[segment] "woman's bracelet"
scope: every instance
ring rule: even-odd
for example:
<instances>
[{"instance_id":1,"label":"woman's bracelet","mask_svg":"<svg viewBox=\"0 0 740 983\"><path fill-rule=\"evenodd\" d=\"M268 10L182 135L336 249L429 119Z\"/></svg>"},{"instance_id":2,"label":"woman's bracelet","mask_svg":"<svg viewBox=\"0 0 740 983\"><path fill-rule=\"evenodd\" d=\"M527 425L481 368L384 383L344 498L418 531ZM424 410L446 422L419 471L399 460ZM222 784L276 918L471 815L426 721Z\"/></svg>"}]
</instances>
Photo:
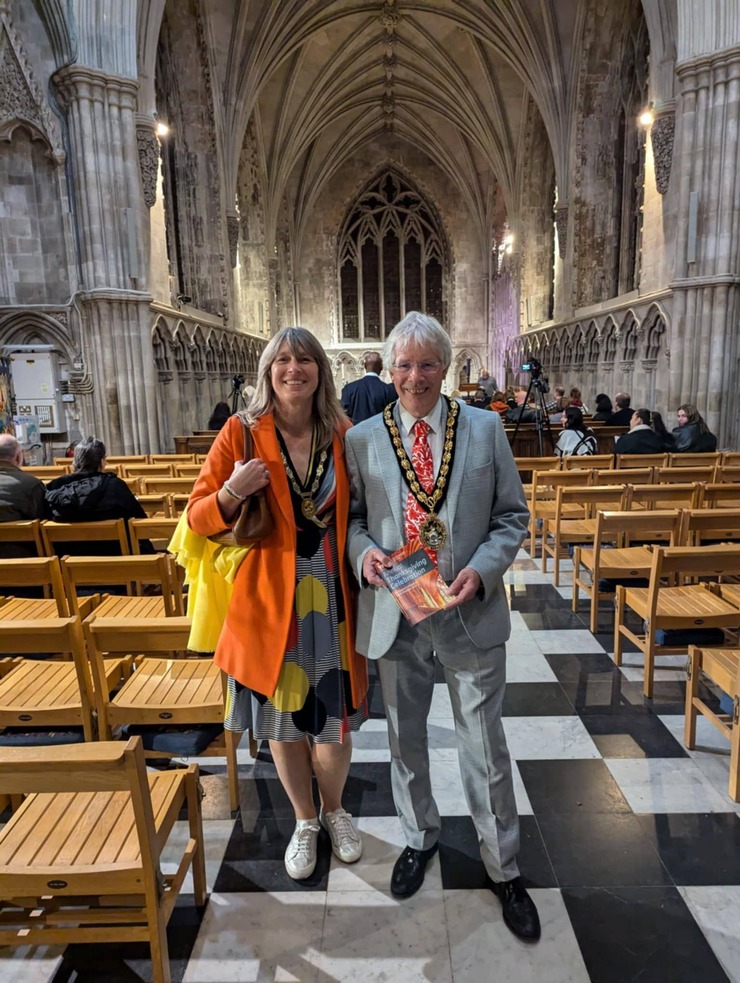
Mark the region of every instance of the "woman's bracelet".
<instances>
[{"instance_id":1,"label":"woman's bracelet","mask_svg":"<svg viewBox=\"0 0 740 983\"><path fill-rule=\"evenodd\" d=\"M246 500L249 496L244 496L240 495L233 490L229 484L227 480L222 486L229 496L236 500L242 502Z\"/></svg>"}]
</instances>

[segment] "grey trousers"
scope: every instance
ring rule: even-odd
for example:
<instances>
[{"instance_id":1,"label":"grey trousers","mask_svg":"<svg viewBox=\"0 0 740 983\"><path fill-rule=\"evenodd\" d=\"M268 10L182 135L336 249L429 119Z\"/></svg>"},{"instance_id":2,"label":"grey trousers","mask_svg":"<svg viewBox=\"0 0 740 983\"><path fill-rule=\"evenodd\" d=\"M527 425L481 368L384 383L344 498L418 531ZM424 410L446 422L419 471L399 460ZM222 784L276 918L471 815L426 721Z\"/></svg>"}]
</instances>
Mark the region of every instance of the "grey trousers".
<instances>
[{"instance_id":1,"label":"grey trousers","mask_svg":"<svg viewBox=\"0 0 740 983\"><path fill-rule=\"evenodd\" d=\"M456 610L436 614L412 628L403 620L393 648L376 663L387 713L391 754L391 777L395 805L409 846L418 850L430 848L437 842L441 827L440 815L431 790L427 722L433 692L436 660L442 665L453 709L461 774L467 804L478 834L482 860L489 876L495 881L510 880L518 875L519 824L512 779L511 763L501 719L505 682L505 645L483 650L475 647L466 633Z\"/></svg>"}]
</instances>

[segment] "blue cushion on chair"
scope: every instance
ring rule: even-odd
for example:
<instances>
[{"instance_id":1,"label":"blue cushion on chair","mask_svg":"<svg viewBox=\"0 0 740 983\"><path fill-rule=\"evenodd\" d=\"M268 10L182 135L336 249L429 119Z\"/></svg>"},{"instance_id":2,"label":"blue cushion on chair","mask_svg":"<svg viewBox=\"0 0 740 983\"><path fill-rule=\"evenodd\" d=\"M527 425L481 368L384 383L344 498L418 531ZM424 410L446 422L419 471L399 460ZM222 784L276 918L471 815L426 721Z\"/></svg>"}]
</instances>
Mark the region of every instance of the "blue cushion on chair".
<instances>
[{"instance_id":1,"label":"blue cushion on chair","mask_svg":"<svg viewBox=\"0 0 740 983\"><path fill-rule=\"evenodd\" d=\"M7 728L0 733L0 746L21 747L42 746L63 745L84 742L84 734L82 728L68 728L28 730L20 728Z\"/></svg>"},{"instance_id":2,"label":"blue cushion on chair","mask_svg":"<svg viewBox=\"0 0 740 983\"><path fill-rule=\"evenodd\" d=\"M687 646L691 645L704 646L715 646L724 644L724 634L721 628L688 628L680 629L655 630L655 644L667 646Z\"/></svg>"},{"instance_id":3,"label":"blue cushion on chair","mask_svg":"<svg viewBox=\"0 0 740 983\"><path fill-rule=\"evenodd\" d=\"M140 734L145 750L171 754L181 757L191 757L200 755L223 731L223 726L216 724L197 726L188 725L165 727L154 725L127 725L121 729L126 738Z\"/></svg>"},{"instance_id":4,"label":"blue cushion on chair","mask_svg":"<svg viewBox=\"0 0 740 983\"><path fill-rule=\"evenodd\" d=\"M601 593L614 593L617 585L628 587L641 588L645 588L649 586L649 580L644 578L617 578L613 579L607 578L600 578L598 582L598 591Z\"/></svg>"},{"instance_id":5,"label":"blue cushion on chair","mask_svg":"<svg viewBox=\"0 0 740 983\"><path fill-rule=\"evenodd\" d=\"M719 706L720 712L732 715L734 710L734 704L733 700L729 694L722 692L721 694Z\"/></svg>"}]
</instances>

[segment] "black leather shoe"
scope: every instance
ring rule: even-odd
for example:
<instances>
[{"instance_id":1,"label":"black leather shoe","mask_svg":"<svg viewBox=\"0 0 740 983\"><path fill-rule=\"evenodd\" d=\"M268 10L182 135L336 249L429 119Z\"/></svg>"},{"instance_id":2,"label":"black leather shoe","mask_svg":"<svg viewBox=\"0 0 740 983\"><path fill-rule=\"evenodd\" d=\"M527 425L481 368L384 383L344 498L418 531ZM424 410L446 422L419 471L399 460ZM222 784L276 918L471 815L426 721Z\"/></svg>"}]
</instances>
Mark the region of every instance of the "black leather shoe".
<instances>
[{"instance_id":1,"label":"black leather shoe","mask_svg":"<svg viewBox=\"0 0 740 983\"><path fill-rule=\"evenodd\" d=\"M426 865L438 850L438 845L437 844L426 850L416 850L407 846L395 863L392 874L391 883L391 892L394 897L401 898L407 898L416 893L423 883Z\"/></svg>"},{"instance_id":2,"label":"black leather shoe","mask_svg":"<svg viewBox=\"0 0 740 983\"><path fill-rule=\"evenodd\" d=\"M526 941L536 941L540 939L541 929L538 914L534 903L523 885L521 877L517 877L509 881L503 882L491 882L493 891L502 903L504 921L508 928L519 938Z\"/></svg>"}]
</instances>

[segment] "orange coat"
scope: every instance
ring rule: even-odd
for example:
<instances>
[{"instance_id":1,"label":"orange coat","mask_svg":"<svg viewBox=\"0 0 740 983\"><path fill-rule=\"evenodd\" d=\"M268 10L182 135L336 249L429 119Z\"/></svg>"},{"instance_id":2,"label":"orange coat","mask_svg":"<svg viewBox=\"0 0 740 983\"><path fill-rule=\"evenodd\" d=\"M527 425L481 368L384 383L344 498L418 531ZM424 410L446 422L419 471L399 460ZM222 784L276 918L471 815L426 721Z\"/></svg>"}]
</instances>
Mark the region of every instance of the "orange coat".
<instances>
[{"instance_id":1,"label":"orange coat","mask_svg":"<svg viewBox=\"0 0 740 983\"><path fill-rule=\"evenodd\" d=\"M248 551L236 574L233 594L214 657L219 667L249 688L271 698L277 686L294 611L296 568L296 528L289 486L282 461L273 416L261 417L252 431L255 457L261 458L270 469L270 483L266 492L274 523L274 531ZM217 500L217 493L232 473L234 462L243 458L243 432L240 417L232 416L215 439L189 500L188 524L197 535L208 536L221 532L230 525L223 518ZM350 673L353 706L357 707L367 692L368 682L366 660L355 651L355 603L345 558L349 500L349 484L344 457L343 437L334 434L333 449L336 477L336 525L340 580L344 601L346 633L346 663Z\"/></svg>"}]
</instances>

